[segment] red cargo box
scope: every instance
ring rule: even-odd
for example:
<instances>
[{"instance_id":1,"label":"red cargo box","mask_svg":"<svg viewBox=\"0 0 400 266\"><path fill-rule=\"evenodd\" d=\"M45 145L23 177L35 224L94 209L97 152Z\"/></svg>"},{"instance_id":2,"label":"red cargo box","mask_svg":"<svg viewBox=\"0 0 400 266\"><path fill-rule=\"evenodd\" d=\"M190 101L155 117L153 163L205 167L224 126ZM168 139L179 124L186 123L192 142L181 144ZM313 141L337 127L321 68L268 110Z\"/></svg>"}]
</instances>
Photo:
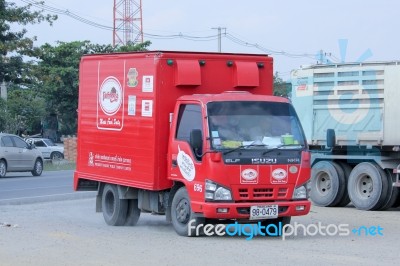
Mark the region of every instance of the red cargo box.
<instances>
[{"instance_id":1,"label":"red cargo box","mask_svg":"<svg viewBox=\"0 0 400 266\"><path fill-rule=\"evenodd\" d=\"M105 55L89 55L82 58L80 68L80 77L78 117L78 157L74 188L77 189L77 183L80 178L151 190L163 190L171 187L172 183L167 177L167 153L170 122L176 100L179 96L194 94L213 94L225 91L246 90L256 94L272 95L273 59L265 55L175 52L140 52Z\"/></svg>"}]
</instances>

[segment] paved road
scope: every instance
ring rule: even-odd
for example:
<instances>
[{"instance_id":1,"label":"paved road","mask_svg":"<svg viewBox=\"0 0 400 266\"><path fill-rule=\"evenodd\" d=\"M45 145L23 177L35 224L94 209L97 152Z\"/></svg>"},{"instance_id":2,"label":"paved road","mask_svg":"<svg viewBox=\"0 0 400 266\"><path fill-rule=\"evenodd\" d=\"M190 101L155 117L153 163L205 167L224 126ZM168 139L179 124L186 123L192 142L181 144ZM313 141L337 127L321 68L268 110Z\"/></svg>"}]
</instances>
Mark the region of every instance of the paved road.
<instances>
[{"instance_id":1,"label":"paved road","mask_svg":"<svg viewBox=\"0 0 400 266\"><path fill-rule=\"evenodd\" d=\"M398 265L399 255L398 247L400 238L399 223L399 209L380 212L359 211L351 207L343 208L322 208L314 207L308 216L293 218L292 225L296 222L308 226L320 223L324 226L344 224L348 224L350 229L363 227L371 228L380 226L383 230L381 235L363 232L359 235L351 233L347 236L304 235L300 233L296 236L290 236L284 241L279 237L257 237L248 241L242 236L238 237L222 236L189 238L177 236L171 224L165 221L164 216L156 216L143 213L136 227L114 227L106 225L101 213L95 213L95 199L74 200L18 205L4 205L0 206L0 236L0 266L49 265L173 265L325 265Z\"/></svg>"},{"instance_id":2,"label":"paved road","mask_svg":"<svg viewBox=\"0 0 400 266\"><path fill-rule=\"evenodd\" d=\"M24 173L7 173L6 177L0 179L0 205L9 204L19 204L39 202L55 200L60 200L76 198L95 195L91 192L80 192L78 193L73 191L73 170L65 170L63 171L45 171L41 176L37 177L32 176L30 172Z\"/></svg>"},{"instance_id":3,"label":"paved road","mask_svg":"<svg viewBox=\"0 0 400 266\"><path fill-rule=\"evenodd\" d=\"M165 221L165 217L148 214L142 214L137 227L112 227L105 224L101 213L95 213L95 195L80 194L72 191L72 171L60 171L56 172L46 172L40 177L32 177L29 173L11 174L0 180L0 266L49 265L209 265L388 265L397 265L399 260L398 246L400 237L399 222L400 208L382 212L359 211L350 206L343 208L321 208L313 206L308 216L292 218L292 226L298 225L297 235L288 235L284 241L281 237L255 237L251 240L246 240L247 236L218 236L190 238L178 236L171 225ZM334 234L343 225L349 230L347 235ZM321 234L314 231L318 226L323 229ZM305 234L303 227L310 232Z\"/></svg>"}]
</instances>

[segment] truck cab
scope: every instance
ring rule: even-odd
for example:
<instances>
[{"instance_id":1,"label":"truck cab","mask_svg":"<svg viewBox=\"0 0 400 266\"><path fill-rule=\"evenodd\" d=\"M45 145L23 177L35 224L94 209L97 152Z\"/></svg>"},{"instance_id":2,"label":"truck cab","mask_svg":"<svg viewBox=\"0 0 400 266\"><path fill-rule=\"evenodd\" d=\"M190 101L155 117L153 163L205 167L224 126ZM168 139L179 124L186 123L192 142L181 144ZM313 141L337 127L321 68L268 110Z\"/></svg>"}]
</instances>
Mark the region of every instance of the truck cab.
<instances>
[{"instance_id":1,"label":"truck cab","mask_svg":"<svg viewBox=\"0 0 400 266\"><path fill-rule=\"evenodd\" d=\"M304 215L310 211L310 204L307 199L306 183L310 174L308 149L303 132L295 112L288 100L281 97L254 95L248 92L235 91L212 95L196 95L180 97L177 102L170 136L168 156L170 166L168 176L179 190L184 190L183 196L174 194L171 206L173 224L179 234L187 234L189 229L184 225L193 219L197 219L197 224L203 223L205 219L222 220L260 221L264 224L275 222L289 222L291 216ZM182 217L182 213L188 214Z\"/></svg>"}]
</instances>

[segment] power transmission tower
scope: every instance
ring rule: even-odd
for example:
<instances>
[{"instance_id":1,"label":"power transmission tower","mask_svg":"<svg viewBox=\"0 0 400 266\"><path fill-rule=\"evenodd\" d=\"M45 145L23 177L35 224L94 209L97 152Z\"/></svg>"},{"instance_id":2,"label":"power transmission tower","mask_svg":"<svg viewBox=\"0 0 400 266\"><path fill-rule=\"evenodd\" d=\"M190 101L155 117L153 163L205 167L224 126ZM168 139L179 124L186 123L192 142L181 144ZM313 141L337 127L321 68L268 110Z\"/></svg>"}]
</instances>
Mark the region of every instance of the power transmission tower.
<instances>
[{"instance_id":1,"label":"power transmission tower","mask_svg":"<svg viewBox=\"0 0 400 266\"><path fill-rule=\"evenodd\" d=\"M113 17L114 21L113 30L113 45L126 45L129 43L138 43L143 42L143 36L142 13L142 0L114 0L114 4Z\"/></svg>"}]
</instances>

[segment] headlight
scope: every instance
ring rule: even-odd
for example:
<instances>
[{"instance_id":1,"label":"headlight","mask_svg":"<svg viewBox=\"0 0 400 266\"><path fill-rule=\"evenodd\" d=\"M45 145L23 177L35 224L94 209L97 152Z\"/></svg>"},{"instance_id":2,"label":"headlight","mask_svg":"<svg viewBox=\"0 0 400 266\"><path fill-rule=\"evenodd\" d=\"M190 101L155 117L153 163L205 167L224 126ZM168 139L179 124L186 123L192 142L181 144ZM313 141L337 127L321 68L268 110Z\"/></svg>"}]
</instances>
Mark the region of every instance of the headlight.
<instances>
[{"instance_id":1,"label":"headlight","mask_svg":"<svg viewBox=\"0 0 400 266\"><path fill-rule=\"evenodd\" d=\"M299 187L294 190L293 197L291 198L296 199L306 199L308 198L307 189L305 185L303 185Z\"/></svg>"},{"instance_id":2,"label":"headlight","mask_svg":"<svg viewBox=\"0 0 400 266\"><path fill-rule=\"evenodd\" d=\"M232 200L231 191L228 189L216 183L206 179L205 184L205 199L209 201L230 201Z\"/></svg>"}]
</instances>

